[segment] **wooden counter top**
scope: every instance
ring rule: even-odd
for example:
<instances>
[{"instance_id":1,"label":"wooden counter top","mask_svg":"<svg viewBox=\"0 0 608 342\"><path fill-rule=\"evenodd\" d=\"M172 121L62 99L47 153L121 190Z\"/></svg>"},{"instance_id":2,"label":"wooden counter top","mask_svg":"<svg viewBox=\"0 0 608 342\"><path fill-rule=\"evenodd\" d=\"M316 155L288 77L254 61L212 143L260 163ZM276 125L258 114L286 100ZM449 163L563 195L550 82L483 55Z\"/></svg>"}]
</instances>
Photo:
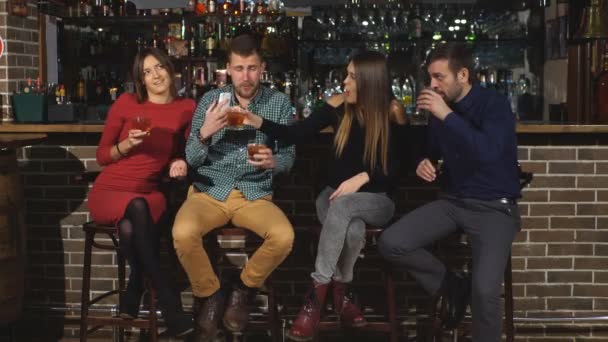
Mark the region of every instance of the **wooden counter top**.
<instances>
[{"instance_id":1,"label":"wooden counter top","mask_svg":"<svg viewBox=\"0 0 608 342\"><path fill-rule=\"evenodd\" d=\"M0 124L0 134L7 133L99 133L103 132L104 125L98 124ZM608 125L566 125L544 124L518 124L517 129L518 133L556 134L561 133L608 133ZM330 133L332 129L324 129L322 132Z\"/></svg>"},{"instance_id":2,"label":"wooden counter top","mask_svg":"<svg viewBox=\"0 0 608 342\"><path fill-rule=\"evenodd\" d=\"M103 131L104 125L98 124L0 124L0 133L100 133Z\"/></svg>"}]
</instances>

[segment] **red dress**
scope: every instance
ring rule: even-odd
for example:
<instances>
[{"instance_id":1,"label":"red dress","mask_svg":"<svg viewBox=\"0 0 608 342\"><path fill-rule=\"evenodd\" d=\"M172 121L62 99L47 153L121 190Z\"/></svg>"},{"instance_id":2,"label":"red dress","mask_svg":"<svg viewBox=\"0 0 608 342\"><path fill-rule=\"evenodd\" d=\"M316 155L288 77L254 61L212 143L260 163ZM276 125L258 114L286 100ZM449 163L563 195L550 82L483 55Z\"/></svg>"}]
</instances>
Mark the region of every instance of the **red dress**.
<instances>
[{"instance_id":1,"label":"red dress","mask_svg":"<svg viewBox=\"0 0 608 342\"><path fill-rule=\"evenodd\" d=\"M156 223L167 208L164 195L159 191L159 184L163 175L167 174L169 161L183 155L187 136L189 132L195 104L191 99L177 99L168 104L137 103L136 94L122 94L110 109L96 154L98 163L104 167L96 179L88 195L88 207L92 217L97 223L115 225L124 216L124 212L131 199L142 197L147 200L153 218ZM151 119L151 128L150 135L144 139L143 143L131 150L127 156L114 161L110 155L110 151L116 143L127 138L131 128L130 119L136 116L143 116Z\"/></svg>"}]
</instances>

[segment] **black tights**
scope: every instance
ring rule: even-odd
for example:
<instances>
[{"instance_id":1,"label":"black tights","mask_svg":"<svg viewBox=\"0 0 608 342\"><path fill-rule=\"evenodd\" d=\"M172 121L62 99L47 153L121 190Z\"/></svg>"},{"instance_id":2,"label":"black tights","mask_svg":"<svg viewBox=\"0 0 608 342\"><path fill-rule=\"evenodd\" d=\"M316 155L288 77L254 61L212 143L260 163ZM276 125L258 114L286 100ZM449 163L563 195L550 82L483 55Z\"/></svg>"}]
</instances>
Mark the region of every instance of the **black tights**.
<instances>
[{"instance_id":1,"label":"black tights","mask_svg":"<svg viewBox=\"0 0 608 342\"><path fill-rule=\"evenodd\" d=\"M125 211L123 219L119 221L118 225L120 250L128 261L131 271L127 291L135 291L140 294L142 293L144 288L143 279L144 272L149 279L153 287L157 290L159 302L161 309L167 309L171 311L178 310L177 296L172 292L160 267L160 225L155 224L151 216L150 210L147 201L143 198L139 197L133 199L128 205Z\"/></svg>"}]
</instances>

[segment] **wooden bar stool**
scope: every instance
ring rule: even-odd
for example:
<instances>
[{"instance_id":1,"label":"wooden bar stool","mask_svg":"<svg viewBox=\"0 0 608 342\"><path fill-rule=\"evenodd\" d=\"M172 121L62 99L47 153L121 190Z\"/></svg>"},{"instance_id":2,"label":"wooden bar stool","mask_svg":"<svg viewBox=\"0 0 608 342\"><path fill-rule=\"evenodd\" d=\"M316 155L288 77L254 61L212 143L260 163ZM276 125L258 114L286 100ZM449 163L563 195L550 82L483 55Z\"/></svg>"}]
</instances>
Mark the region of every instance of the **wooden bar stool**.
<instances>
[{"instance_id":1,"label":"wooden bar stool","mask_svg":"<svg viewBox=\"0 0 608 342\"><path fill-rule=\"evenodd\" d=\"M117 294L125 288L125 257L121 254L116 234L116 230L115 226L100 225L93 222L88 222L83 225L83 229L85 233L85 244L83 270L81 304L80 337L81 342L87 341L87 335L96 331L105 326L111 326L115 329L118 328L118 336L114 336L120 341L124 341L124 328L138 328L144 331L148 331L150 341L157 342L157 336L158 318L156 312L156 294L153 287L148 286L146 292L148 296L149 306L149 314L147 318L139 318L132 320L126 320L119 317L102 317L89 315L89 308L96 303L110 296ZM117 252L118 272L118 278L119 288L105 292L95 298L90 298L91 269L92 247L104 250L111 250ZM111 239L112 244L104 243L98 243L95 240L97 234L106 235ZM91 330L88 326L92 326Z\"/></svg>"},{"instance_id":2,"label":"wooden bar stool","mask_svg":"<svg viewBox=\"0 0 608 342\"><path fill-rule=\"evenodd\" d=\"M217 269L224 266L242 268L250 255L254 253L264 242L262 238L247 229L229 226L216 229L205 236L204 241L208 254L213 261L212 263L216 269L216 274L221 277L221 273ZM267 331L270 335L271 341L276 342L282 341L282 334L281 323L278 313L278 305L275 290L273 286L272 274L266 280L262 290L268 297L266 320L255 320L251 314L246 328L261 331ZM240 337L245 338L237 334L233 334L233 339L236 340Z\"/></svg>"},{"instance_id":3,"label":"wooden bar stool","mask_svg":"<svg viewBox=\"0 0 608 342\"><path fill-rule=\"evenodd\" d=\"M399 337L399 330L397 318L395 286L391 264L382 260L379 266L382 271L384 283L384 288L386 295L386 310L384 320L376 321L368 321L366 326L358 328L353 331L365 331L387 333L389 338L388 341L393 342L397 342ZM382 228L370 226L366 226L366 244L361 255L373 254L377 254L377 241L383 230ZM326 315L321 317L319 325L319 332L338 331L342 329L337 316L330 315ZM312 230L316 237L317 245L321 230L320 225ZM317 341L318 335L315 339Z\"/></svg>"}]
</instances>

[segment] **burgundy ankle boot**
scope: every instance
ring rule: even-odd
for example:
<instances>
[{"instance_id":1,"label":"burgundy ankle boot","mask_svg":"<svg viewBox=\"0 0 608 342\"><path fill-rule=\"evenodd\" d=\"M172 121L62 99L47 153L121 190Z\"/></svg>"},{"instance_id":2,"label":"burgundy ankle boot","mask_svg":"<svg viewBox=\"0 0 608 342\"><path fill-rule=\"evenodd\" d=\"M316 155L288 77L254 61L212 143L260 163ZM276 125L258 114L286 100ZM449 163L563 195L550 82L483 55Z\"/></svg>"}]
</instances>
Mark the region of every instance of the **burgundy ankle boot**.
<instances>
[{"instance_id":1,"label":"burgundy ankle boot","mask_svg":"<svg viewBox=\"0 0 608 342\"><path fill-rule=\"evenodd\" d=\"M366 326L367 322L360 309L357 305L354 304L348 295L347 288L347 283L337 282L333 281L333 293L332 293L335 312L339 315L341 323L343 327L361 327Z\"/></svg>"},{"instance_id":2,"label":"burgundy ankle boot","mask_svg":"<svg viewBox=\"0 0 608 342\"><path fill-rule=\"evenodd\" d=\"M317 333L321 314L324 304L329 284L318 284L313 281L313 287L307 295L303 306L294 321L290 329L287 333L288 338L295 341L311 341Z\"/></svg>"}]
</instances>

